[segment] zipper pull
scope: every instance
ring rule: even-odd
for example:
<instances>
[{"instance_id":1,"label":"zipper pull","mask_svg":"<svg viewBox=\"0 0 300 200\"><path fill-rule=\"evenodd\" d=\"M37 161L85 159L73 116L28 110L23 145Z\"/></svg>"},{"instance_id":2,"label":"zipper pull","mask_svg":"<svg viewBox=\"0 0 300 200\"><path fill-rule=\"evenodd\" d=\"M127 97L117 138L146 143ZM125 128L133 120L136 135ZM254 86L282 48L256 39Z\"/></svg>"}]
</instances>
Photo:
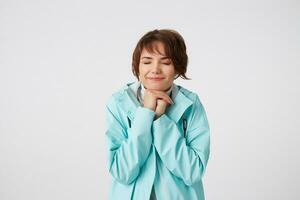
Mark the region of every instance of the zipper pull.
<instances>
[{"instance_id":1,"label":"zipper pull","mask_svg":"<svg viewBox=\"0 0 300 200\"><path fill-rule=\"evenodd\" d=\"M184 133L184 137L186 137L187 121L184 117L183 122L183 127Z\"/></svg>"},{"instance_id":2,"label":"zipper pull","mask_svg":"<svg viewBox=\"0 0 300 200\"><path fill-rule=\"evenodd\" d=\"M131 128L131 121L128 116L127 117L129 128Z\"/></svg>"}]
</instances>

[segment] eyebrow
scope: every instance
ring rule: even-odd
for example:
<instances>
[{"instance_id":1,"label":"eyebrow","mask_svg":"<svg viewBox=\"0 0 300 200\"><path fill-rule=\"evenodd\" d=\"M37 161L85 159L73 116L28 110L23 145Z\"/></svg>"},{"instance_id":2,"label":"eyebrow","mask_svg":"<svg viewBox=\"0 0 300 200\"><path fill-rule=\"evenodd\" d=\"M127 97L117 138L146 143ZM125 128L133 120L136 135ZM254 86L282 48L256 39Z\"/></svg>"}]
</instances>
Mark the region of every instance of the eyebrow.
<instances>
[{"instance_id":1,"label":"eyebrow","mask_svg":"<svg viewBox=\"0 0 300 200\"><path fill-rule=\"evenodd\" d=\"M152 57L149 57L145 56L140 59L152 59ZM170 59L170 57L167 57L165 56L161 58L161 60Z\"/></svg>"}]
</instances>

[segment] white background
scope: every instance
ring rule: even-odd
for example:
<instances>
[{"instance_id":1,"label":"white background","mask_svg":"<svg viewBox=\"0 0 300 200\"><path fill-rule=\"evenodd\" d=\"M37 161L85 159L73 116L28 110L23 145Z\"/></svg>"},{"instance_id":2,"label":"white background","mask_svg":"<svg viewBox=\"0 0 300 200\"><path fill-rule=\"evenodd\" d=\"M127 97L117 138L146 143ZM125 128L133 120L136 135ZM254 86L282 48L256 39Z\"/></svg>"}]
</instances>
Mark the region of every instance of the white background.
<instances>
[{"instance_id":1,"label":"white background","mask_svg":"<svg viewBox=\"0 0 300 200\"><path fill-rule=\"evenodd\" d=\"M1 0L0 6L0 200L83 200L107 199L110 180L110 175L106 167L105 120L105 104L109 96L126 83L136 81L131 72L131 60L132 52L139 38L148 31L157 28L172 28L180 32L185 39L189 57L188 76L193 79L189 81L178 80L176 83L198 93L207 113L211 129L211 154L204 180L205 193L207 200L295 200L300 199L299 187L300 183L299 171L300 167L299 135L300 95L299 82L300 52L300 2L295 0L269 1L265 0L193 1L72 1L68 0L40 1Z\"/></svg>"}]
</instances>

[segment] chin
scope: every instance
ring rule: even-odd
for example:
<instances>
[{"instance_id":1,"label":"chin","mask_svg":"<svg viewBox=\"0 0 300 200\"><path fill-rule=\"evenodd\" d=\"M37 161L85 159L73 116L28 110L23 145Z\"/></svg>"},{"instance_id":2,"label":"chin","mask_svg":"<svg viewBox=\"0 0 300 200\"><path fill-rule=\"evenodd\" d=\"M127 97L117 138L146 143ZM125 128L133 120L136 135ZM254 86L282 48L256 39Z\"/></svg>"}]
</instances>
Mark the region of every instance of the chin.
<instances>
[{"instance_id":1,"label":"chin","mask_svg":"<svg viewBox=\"0 0 300 200\"><path fill-rule=\"evenodd\" d=\"M148 89L156 90L163 91L164 91L170 87L166 87L165 85L157 84L145 84L144 86Z\"/></svg>"},{"instance_id":2,"label":"chin","mask_svg":"<svg viewBox=\"0 0 300 200\"><path fill-rule=\"evenodd\" d=\"M146 87L149 89L161 91L165 91L164 90L162 87Z\"/></svg>"}]
</instances>

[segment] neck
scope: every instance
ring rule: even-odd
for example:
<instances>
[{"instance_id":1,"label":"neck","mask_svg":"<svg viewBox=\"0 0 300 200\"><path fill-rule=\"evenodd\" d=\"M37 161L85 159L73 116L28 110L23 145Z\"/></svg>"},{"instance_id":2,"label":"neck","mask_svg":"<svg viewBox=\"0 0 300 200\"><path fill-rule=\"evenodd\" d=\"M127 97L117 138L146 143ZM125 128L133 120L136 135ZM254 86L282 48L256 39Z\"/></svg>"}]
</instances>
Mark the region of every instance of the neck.
<instances>
[{"instance_id":1,"label":"neck","mask_svg":"<svg viewBox=\"0 0 300 200\"><path fill-rule=\"evenodd\" d=\"M168 92L171 88L172 87L171 85L168 89L164 90L164 92ZM142 85L143 88L146 89L148 89L146 87Z\"/></svg>"},{"instance_id":2,"label":"neck","mask_svg":"<svg viewBox=\"0 0 300 200\"><path fill-rule=\"evenodd\" d=\"M140 87L138 90L138 94L139 98L141 98L142 101L143 99L145 90L148 88L144 87L144 86L141 82ZM166 90L164 90L165 93L171 97L171 95L173 84Z\"/></svg>"}]
</instances>

